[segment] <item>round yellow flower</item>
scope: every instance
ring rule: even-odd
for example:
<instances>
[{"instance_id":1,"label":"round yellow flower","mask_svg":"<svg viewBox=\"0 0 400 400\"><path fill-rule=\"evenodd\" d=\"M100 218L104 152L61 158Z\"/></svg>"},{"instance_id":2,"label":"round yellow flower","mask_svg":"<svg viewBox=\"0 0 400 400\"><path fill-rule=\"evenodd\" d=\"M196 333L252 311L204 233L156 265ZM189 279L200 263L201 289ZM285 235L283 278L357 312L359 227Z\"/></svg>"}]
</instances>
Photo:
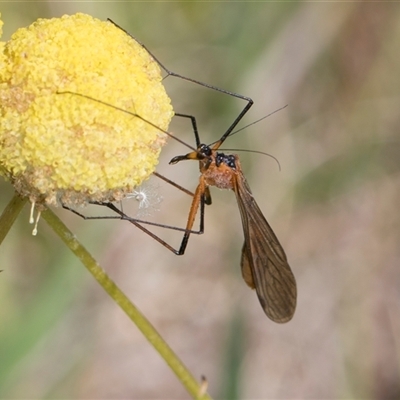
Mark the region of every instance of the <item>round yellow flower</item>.
<instances>
[{"instance_id":1,"label":"round yellow flower","mask_svg":"<svg viewBox=\"0 0 400 400\"><path fill-rule=\"evenodd\" d=\"M68 205L79 204L91 201L112 201L121 199L147 178L155 169L160 151L167 137L162 131L167 129L173 114L172 106L163 86L159 66L140 45L110 22L104 22L82 14L47 20L40 19L27 28L18 29L9 42L0 44L0 172L12 181L17 191L23 196L28 196L33 203L46 205L62 203ZM128 111L133 114L125 113L115 107Z\"/></svg>"}]
</instances>

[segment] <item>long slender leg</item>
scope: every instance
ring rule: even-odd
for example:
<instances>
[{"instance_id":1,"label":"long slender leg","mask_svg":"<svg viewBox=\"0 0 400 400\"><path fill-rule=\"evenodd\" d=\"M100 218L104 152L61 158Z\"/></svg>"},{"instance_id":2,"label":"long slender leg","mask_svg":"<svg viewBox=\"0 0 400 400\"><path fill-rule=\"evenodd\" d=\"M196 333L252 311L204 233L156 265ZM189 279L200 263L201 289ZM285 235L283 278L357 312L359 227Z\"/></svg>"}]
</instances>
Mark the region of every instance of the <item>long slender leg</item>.
<instances>
[{"instance_id":1,"label":"long slender leg","mask_svg":"<svg viewBox=\"0 0 400 400\"><path fill-rule=\"evenodd\" d=\"M173 181L156 172L153 172L153 175L164 181L172 186L173 186L183 192L193 197L194 195L194 193L193 193L180 185L179 185Z\"/></svg>"},{"instance_id":2,"label":"long slender leg","mask_svg":"<svg viewBox=\"0 0 400 400\"><path fill-rule=\"evenodd\" d=\"M175 117L176 116L184 118L187 118L191 120L193 132L195 136L196 146L196 148L200 146L200 144L201 144L197 126L196 118L194 116L186 114L179 113L175 113Z\"/></svg>"},{"instance_id":3,"label":"long slender leg","mask_svg":"<svg viewBox=\"0 0 400 400\"><path fill-rule=\"evenodd\" d=\"M111 203L90 203L93 204L103 206L108 208L118 215L94 216L88 216L83 214L76 210L65 205L62 205L63 208L71 212L85 220L124 220L130 222L134 224L143 224L177 231L186 232L186 229L174 226L152 222L130 217ZM197 231L191 231L191 233L198 234L204 233L199 230Z\"/></svg>"},{"instance_id":4,"label":"long slender leg","mask_svg":"<svg viewBox=\"0 0 400 400\"><path fill-rule=\"evenodd\" d=\"M208 88L227 95L235 97L242 100L246 101L247 103L242 110L228 128L222 137L217 141L213 143L218 144L218 148L232 132L237 125L244 116L246 114L253 104L253 100L251 98L211 85L179 74L172 71L165 67L145 45L138 40L131 34L110 19L107 20L112 23L118 28L120 29L133 39L148 52L151 56L159 65L164 71L167 75L166 77L170 76L179 78L201 86Z\"/></svg>"},{"instance_id":5,"label":"long slender leg","mask_svg":"<svg viewBox=\"0 0 400 400\"><path fill-rule=\"evenodd\" d=\"M179 113L175 113L175 115L183 118L187 118L191 120L193 132L195 136L196 145L197 149L201 144L197 126L197 123L195 117L191 115ZM211 205L212 203L211 195L209 190L207 186L206 188L205 186L203 196L205 205ZM173 182L160 175L155 175L163 179L179 189L185 192L186 192L186 189L179 187Z\"/></svg>"},{"instance_id":6,"label":"long slender leg","mask_svg":"<svg viewBox=\"0 0 400 400\"><path fill-rule=\"evenodd\" d=\"M121 112L135 117L141 120L169 136L169 137L196 152L196 149L177 137L173 135L169 132L160 128L150 121L144 118L138 114L134 112L129 111L114 105L92 97L84 94L68 91L58 91L57 94L62 95L72 95L81 97L89 100L94 101L105 106L112 108Z\"/></svg>"},{"instance_id":7,"label":"long slender leg","mask_svg":"<svg viewBox=\"0 0 400 400\"><path fill-rule=\"evenodd\" d=\"M181 186L170 180L155 172L154 175L187 194L193 197L186 228L183 228L132 218L127 215L113 204L108 202L108 203L93 202L92 204L96 205L105 206L117 214L118 215L102 216L87 216L70 207L62 204L63 208L68 210L86 220L103 219L119 219L128 221L172 252L177 255L183 255L187 246L190 234L202 234L204 231L204 208L205 204L204 195L205 188L200 183L194 194ZM185 232L178 250L176 249L158 236L143 226L143 224L176 231ZM200 205L200 215L199 230L192 230L199 205Z\"/></svg>"},{"instance_id":8,"label":"long slender leg","mask_svg":"<svg viewBox=\"0 0 400 400\"><path fill-rule=\"evenodd\" d=\"M201 175L199 184L196 189L191 206L186 227L186 231L183 237L179 250L178 254L180 255L184 254L189 239L194 222L199 207L200 205L200 231L204 233L204 217L205 199L204 194L207 187L206 186L203 178Z\"/></svg>"},{"instance_id":9,"label":"long slender leg","mask_svg":"<svg viewBox=\"0 0 400 400\"><path fill-rule=\"evenodd\" d=\"M118 214L114 216L108 216L96 217L86 216L67 206L63 205L64 208L86 220L97 219L119 219L128 221L143 232L147 234L170 251L177 255L183 255L187 245L190 234L202 234L204 231L204 205L202 206L200 216L200 227L198 231L189 230L183 228L145 221L129 217L111 203L98 203L98 205L105 206ZM184 236L178 249L176 249L158 236L143 226L142 224L184 232ZM195 216L193 214L193 220L190 226L192 229Z\"/></svg>"}]
</instances>

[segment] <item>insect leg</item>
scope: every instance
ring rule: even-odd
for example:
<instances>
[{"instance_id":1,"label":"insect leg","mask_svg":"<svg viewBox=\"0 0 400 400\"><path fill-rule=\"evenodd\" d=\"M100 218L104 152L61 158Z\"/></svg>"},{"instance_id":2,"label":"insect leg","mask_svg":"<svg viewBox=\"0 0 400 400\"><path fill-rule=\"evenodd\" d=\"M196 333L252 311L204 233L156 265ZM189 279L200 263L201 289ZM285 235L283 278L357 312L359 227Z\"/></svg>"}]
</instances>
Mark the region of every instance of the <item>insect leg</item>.
<instances>
[{"instance_id":1,"label":"insect leg","mask_svg":"<svg viewBox=\"0 0 400 400\"><path fill-rule=\"evenodd\" d=\"M131 34L110 19L107 20L113 24L120 29L137 42L141 47L145 49L164 71L166 74L165 80L169 76L179 78L198 85L202 86L227 95L246 101L247 103L242 110L228 128L225 132L223 136L215 143L218 146L214 148L217 149L231 133L253 104L253 100L250 98L237 93L222 89L216 86L205 83L192 78L186 77L170 70L162 64L154 54L142 43L138 40Z\"/></svg>"}]
</instances>

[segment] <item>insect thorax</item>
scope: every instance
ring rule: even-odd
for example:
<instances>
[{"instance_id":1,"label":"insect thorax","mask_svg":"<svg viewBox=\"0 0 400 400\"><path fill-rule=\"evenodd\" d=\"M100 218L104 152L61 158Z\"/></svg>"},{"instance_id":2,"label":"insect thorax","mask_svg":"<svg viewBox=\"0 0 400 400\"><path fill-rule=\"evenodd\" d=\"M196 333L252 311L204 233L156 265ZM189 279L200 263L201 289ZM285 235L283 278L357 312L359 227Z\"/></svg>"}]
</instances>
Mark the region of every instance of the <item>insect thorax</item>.
<instances>
[{"instance_id":1,"label":"insect thorax","mask_svg":"<svg viewBox=\"0 0 400 400\"><path fill-rule=\"evenodd\" d=\"M236 173L236 156L232 155L227 155L220 153L215 152L211 158L211 162L208 168L203 172L203 176L207 184L211 186L215 186L221 189L233 189L233 180Z\"/></svg>"}]
</instances>

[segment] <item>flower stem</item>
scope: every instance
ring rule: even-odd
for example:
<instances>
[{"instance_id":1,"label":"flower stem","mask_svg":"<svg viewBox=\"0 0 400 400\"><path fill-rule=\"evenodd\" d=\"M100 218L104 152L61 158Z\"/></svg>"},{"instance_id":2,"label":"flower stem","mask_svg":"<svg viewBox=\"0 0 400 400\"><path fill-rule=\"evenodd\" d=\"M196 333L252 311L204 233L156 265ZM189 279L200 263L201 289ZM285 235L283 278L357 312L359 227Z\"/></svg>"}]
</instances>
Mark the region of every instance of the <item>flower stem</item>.
<instances>
[{"instance_id":1,"label":"flower stem","mask_svg":"<svg viewBox=\"0 0 400 400\"><path fill-rule=\"evenodd\" d=\"M26 202L28 198L22 198L16 194L15 194L7 206L4 210L0 218L0 245L8 233L15 220L19 214Z\"/></svg>"},{"instance_id":2,"label":"flower stem","mask_svg":"<svg viewBox=\"0 0 400 400\"><path fill-rule=\"evenodd\" d=\"M211 400L207 393L203 394L201 385L196 380L190 372L179 359L172 350L147 319L109 277L87 250L80 243L72 233L56 215L49 209L42 212L42 216L69 248L81 261L88 270L103 288L136 325L146 338L171 368L186 389L194 399Z\"/></svg>"}]
</instances>

